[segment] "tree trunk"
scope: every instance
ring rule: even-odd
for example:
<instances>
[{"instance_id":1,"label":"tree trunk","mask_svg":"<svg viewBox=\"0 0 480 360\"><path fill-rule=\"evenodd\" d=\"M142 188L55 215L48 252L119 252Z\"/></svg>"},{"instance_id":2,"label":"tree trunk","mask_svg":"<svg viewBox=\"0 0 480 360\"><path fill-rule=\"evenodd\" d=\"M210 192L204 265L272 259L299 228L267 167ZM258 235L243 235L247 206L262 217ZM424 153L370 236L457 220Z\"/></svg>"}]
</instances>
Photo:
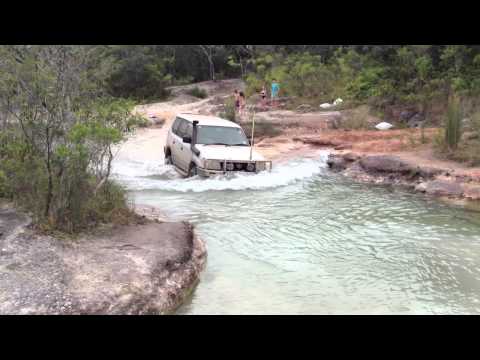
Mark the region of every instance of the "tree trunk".
<instances>
[{"instance_id":1,"label":"tree trunk","mask_svg":"<svg viewBox=\"0 0 480 360\"><path fill-rule=\"evenodd\" d=\"M45 213L45 217L48 217L50 212L51 203L53 195L53 182L52 178L51 161L51 145L50 132L48 127L47 126L46 132L47 154L46 164L48 176L48 185L46 197Z\"/></svg>"},{"instance_id":2,"label":"tree trunk","mask_svg":"<svg viewBox=\"0 0 480 360\"><path fill-rule=\"evenodd\" d=\"M212 59L209 59L210 64L210 68L211 80L215 82L216 81L215 74L215 70L214 63Z\"/></svg>"}]
</instances>

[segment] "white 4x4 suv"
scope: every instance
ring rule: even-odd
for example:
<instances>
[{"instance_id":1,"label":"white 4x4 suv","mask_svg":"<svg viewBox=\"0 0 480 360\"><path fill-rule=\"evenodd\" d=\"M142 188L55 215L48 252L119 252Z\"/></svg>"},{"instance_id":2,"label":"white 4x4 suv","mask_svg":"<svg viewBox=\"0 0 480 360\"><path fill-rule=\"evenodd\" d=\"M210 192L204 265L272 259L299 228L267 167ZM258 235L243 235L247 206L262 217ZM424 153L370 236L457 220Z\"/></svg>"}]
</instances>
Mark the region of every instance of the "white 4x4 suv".
<instances>
[{"instance_id":1,"label":"white 4x4 suv","mask_svg":"<svg viewBox=\"0 0 480 360\"><path fill-rule=\"evenodd\" d=\"M266 170L271 170L272 166L271 161L267 161L259 154L252 149L250 143L241 127L233 122L215 117L189 114L179 114L168 133L165 149L165 164L173 164L179 173L188 177L198 175L206 177L219 174L224 174L237 171L254 173Z\"/></svg>"}]
</instances>

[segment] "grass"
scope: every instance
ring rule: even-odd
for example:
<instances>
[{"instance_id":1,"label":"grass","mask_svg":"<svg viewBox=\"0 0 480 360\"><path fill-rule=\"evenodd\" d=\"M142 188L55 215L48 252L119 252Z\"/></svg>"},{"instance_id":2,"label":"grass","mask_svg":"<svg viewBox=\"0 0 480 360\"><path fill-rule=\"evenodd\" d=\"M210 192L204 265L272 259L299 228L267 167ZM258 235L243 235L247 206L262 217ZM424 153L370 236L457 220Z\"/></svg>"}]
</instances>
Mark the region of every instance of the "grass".
<instances>
[{"instance_id":1,"label":"grass","mask_svg":"<svg viewBox=\"0 0 480 360\"><path fill-rule=\"evenodd\" d=\"M347 112L346 119L341 125L342 128L350 130L362 130L371 128L371 125L369 121L370 115L370 107L366 105L363 105Z\"/></svg>"}]
</instances>

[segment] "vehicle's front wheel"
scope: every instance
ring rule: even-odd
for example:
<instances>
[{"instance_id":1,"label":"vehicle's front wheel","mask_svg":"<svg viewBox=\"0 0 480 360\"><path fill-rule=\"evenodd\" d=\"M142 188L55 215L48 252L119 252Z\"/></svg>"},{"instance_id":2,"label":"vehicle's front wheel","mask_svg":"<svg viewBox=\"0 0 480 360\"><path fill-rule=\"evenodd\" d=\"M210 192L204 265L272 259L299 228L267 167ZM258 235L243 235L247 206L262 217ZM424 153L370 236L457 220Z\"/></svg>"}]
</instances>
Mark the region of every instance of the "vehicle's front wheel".
<instances>
[{"instance_id":1,"label":"vehicle's front wheel","mask_svg":"<svg viewBox=\"0 0 480 360\"><path fill-rule=\"evenodd\" d=\"M198 174L196 165L192 163L189 168L188 177L193 177L197 175Z\"/></svg>"},{"instance_id":2,"label":"vehicle's front wheel","mask_svg":"<svg viewBox=\"0 0 480 360\"><path fill-rule=\"evenodd\" d=\"M167 165L173 165L173 161L172 160L171 155L167 155L169 156L165 156L164 164Z\"/></svg>"}]
</instances>

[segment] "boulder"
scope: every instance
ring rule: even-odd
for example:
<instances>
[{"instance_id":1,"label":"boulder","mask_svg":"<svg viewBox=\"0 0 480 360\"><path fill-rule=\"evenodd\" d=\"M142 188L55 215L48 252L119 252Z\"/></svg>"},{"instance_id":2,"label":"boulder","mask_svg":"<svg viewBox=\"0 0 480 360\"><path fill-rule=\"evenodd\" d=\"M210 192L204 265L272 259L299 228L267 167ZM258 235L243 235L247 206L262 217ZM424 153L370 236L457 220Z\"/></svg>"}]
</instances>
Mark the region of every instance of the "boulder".
<instances>
[{"instance_id":1,"label":"boulder","mask_svg":"<svg viewBox=\"0 0 480 360\"><path fill-rule=\"evenodd\" d=\"M393 125L387 122L381 122L374 127L377 129L383 131L388 130L394 127L393 126Z\"/></svg>"},{"instance_id":2,"label":"boulder","mask_svg":"<svg viewBox=\"0 0 480 360\"><path fill-rule=\"evenodd\" d=\"M415 169L417 174L421 177L427 179L429 179L442 174L444 173L444 170L432 167L418 167Z\"/></svg>"},{"instance_id":3,"label":"boulder","mask_svg":"<svg viewBox=\"0 0 480 360\"><path fill-rule=\"evenodd\" d=\"M360 162L361 167L366 171L372 173L380 173L384 172L393 173L407 174L411 173L412 169L410 165L398 158L393 156L387 155L377 155L375 156L367 156L361 159Z\"/></svg>"},{"instance_id":4,"label":"boulder","mask_svg":"<svg viewBox=\"0 0 480 360\"><path fill-rule=\"evenodd\" d=\"M405 122L409 120L416 115L416 112L408 110L405 110L400 113L399 117L401 121L405 121Z\"/></svg>"},{"instance_id":5,"label":"boulder","mask_svg":"<svg viewBox=\"0 0 480 360\"><path fill-rule=\"evenodd\" d=\"M441 180L435 180L424 183L420 190L424 189L423 193L424 192L431 195L442 196L457 197L462 196L464 191L463 187L459 184L454 182Z\"/></svg>"},{"instance_id":6,"label":"boulder","mask_svg":"<svg viewBox=\"0 0 480 360\"><path fill-rule=\"evenodd\" d=\"M425 117L421 114L417 113L408 121L408 126L411 128L416 128L421 127L424 125L425 121Z\"/></svg>"},{"instance_id":7,"label":"boulder","mask_svg":"<svg viewBox=\"0 0 480 360\"><path fill-rule=\"evenodd\" d=\"M336 155L330 155L327 161L327 165L333 170L341 171L346 169L347 167L347 162L342 156Z\"/></svg>"},{"instance_id":8,"label":"boulder","mask_svg":"<svg viewBox=\"0 0 480 360\"><path fill-rule=\"evenodd\" d=\"M329 109L333 107L334 107L334 105L329 103L324 103L319 106L322 109Z\"/></svg>"},{"instance_id":9,"label":"boulder","mask_svg":"<svg viewBox=\"0 0 480 360\"><path fill-rule=\"evenodd\" d=\"M337 106L342 104L344 102L343 99L339 98L338 98L334 101L333 105Z\"/></svg>"},{"instance_id":10,"label":"boulder","mask_svg":"<svg viewBox=\"0 0 480 360\"><path fill-rule=\"evenodd\" d=\"M343 117L340 112L332 112L332 114L329 114L325 121L327 125L328 128L333 129L338 129L342 128L345 120Z\"/></svg>"},{"instance_id":11,"label":"boulder","mask_svg":"<svg viewBox=\"0 0 480 360\"><path fill-rule=\"evenodd\" d=\"M346 153L342 155L344 156L343 157L346 161L351 162L357 161L360 157L360 156L353 153Z\"/></svg>"},{"instance_id":12,"label":"boulder","mask_svg":"<svg viewBox=\"0 0 480 360\"><path fill-rule=\"evenodd\" d=\"M465 198L467 198L473 200L480 200L480 186L476 185L474 186L467 186L465 189L464 194Z\"/></svg>"},{"instance_id":13,"label":"boulder","mask_svg":"<svg viewBox=\"0 0 480 360\"><path fill-rule=\"evenodd\" d=\"M421 183L416 186L415 187L415 191L425 193L427 189L427 183L425 182L423 182Z\"/></svg>"}]
</instances>

